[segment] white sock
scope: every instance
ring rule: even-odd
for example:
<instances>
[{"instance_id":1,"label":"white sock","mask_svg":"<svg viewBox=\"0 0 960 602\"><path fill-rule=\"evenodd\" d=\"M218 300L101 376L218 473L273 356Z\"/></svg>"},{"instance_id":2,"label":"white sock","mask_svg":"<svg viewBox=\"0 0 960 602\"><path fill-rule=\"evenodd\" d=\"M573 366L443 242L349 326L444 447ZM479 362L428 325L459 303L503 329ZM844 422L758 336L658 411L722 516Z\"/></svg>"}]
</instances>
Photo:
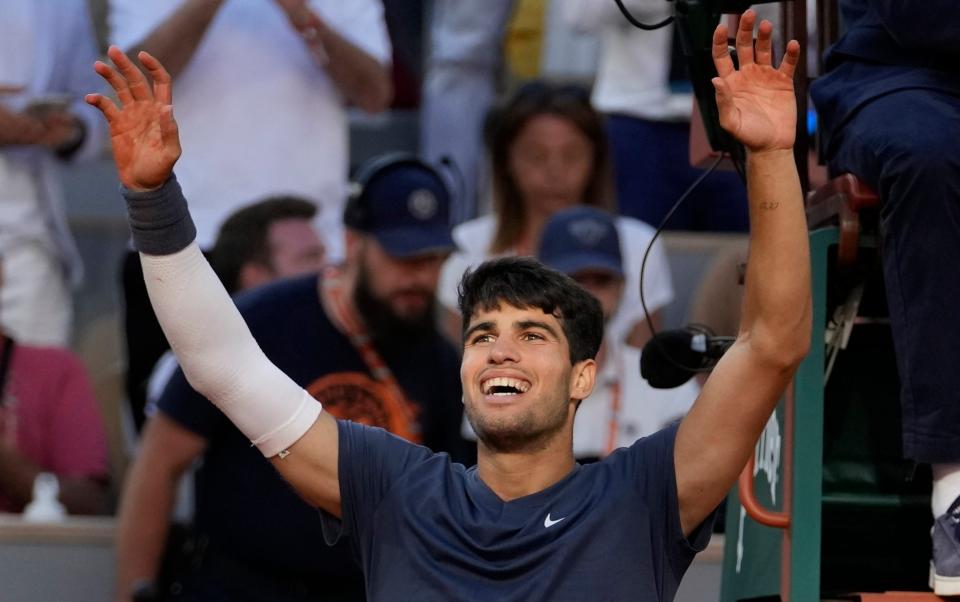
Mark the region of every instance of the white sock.
<instances>
[{"instance_id":1,"label":"white sock","mask_svg":"<svg viewBox=\"0 0 960 602\"><path fill-rule=\"evenodd\" d=\"M932 464L933 475L932 504L933 516L936 518L946 513L950 506L960 495L960 463L954 463Z\"/></svg>"}]
</instances>

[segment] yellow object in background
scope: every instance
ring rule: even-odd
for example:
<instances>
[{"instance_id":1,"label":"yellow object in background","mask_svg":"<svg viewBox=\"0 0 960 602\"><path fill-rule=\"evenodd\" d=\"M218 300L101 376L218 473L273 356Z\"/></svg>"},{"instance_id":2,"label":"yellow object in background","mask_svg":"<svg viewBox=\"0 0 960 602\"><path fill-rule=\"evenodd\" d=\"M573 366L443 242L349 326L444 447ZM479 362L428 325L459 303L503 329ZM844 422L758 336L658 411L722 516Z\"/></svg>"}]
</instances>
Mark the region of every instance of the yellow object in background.
<instances>
[{"instance_id":1,"label":"yellow object in background","mask_svg":"<svg viewBox=\"0 0 960 602\"><path fill-rule=\"evenodd\" d=\"M519 0L516 4L513 15L508 25L504 45L504 51L506 64L511 76L520 79L530 79L538 77L540 73L545 21L545 16L548 0Z\"/></svg>"}]
</instances>

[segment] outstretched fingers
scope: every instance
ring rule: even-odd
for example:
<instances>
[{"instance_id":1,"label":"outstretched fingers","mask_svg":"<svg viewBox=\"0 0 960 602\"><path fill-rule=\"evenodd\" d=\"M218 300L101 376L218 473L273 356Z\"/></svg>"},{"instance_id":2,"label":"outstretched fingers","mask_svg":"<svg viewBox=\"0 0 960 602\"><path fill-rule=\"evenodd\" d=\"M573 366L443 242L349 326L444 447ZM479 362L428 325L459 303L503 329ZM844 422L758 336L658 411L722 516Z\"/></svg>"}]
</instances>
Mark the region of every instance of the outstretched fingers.
<instances>
[{"instance_id":1,"label":"outstretched fingers","mask_svg":"<svg viewBox=\"0 0 960 602\"><path fill-rule=\"evenodd\" d=\"M125 79L130 92L134 100L150 100L152 97L152 92L146 78L142 72L137 68L126 54L116 46L111 46L108 50L107 54L122 76Z\"/></svg>"},{"instance_id":2,"label":"outstretched fingers","mask_svg":"<svg viewBox=\"0 0 960 602\"><path fill-rule=\"evenodd\" d=\"M153 84L153 93L156 100L162 104L169 105L172 103L172 78L169 73L163 66L160 61L145 51L141 51L138 55L138 58L149 74Z\"/></svg>"},{"instance_id":3,"label":"outstretched fingers","mask_svg":"<svg viewBox=\"0 0 960 602\"><path fill-rule=\"evenodd\" d=\"M178 127L173 116L173 106L168 104L162 108L160 123L160 132L162 141L165 147L178 149L179 154L180 143L179 140Z\"/></svg>"},{"instance_id":4,"label":"outstretched fingers","mask_svg":"<svg viewBox=\"0 0 960 602\"><path fill-rule=\"evenodd\" d=\"M129 87L127 80L122 76L111 66L97 60L94 64L94 70L99 75L114 89L121 104L126 105L135 101Z\"/></svg>"},{"instance_id":5,"label":"outstretched fingers","mask_svg":"<svg viewBox=\"0 0 960 602\"><path fill-rule=\"evenodd\" d=\"M753 32L756 19L756 13L753 9L749 9L740 17L739 26L736 37L736 47L738 59L741 69L746 65L754 63Z\"/></svg>"},{"instance_id":6,"label":"outstretched fingers","mask_svg":"<svg viewBox=\"0 0 960 602\"><path fill-rule=\"evenodd\" d=\"M712 46L712 55L717 72L720 77L725 77L734 72L735 70L728 46L728 33L727 26L721 22L716 28L713 35Z\"/></svg>"},{"instance_id":7,"label":"outstretched fingers","mask_svg":"<svg viewBox=\"0 0 960 602\"><path fill-rule=\"evenodd\" d=\"M715 88L718 111L718 115L721 126L730 133L736 135L740 128L740 115L739 110L733 101L732 92L726 80L720 77L713 78L712 82Z\"/></svg>"},{"instance_id":8,"label":"outstretched fingers","mask_svg":"<svg viewBox=\"0 0 960 602\"><path fill-rule=\"evenodd\" d=\"M755 49L755 59L757 64L763 66L772 66L772 38L773 26L770 21L765 20L760 23L758 30L758 34Z\"/></svg>"},{"instance_id":9,"label":"outstretched fingers","mask_svg":"<svg viewBox=\"0 0 960 602\"><path fill-rule=\"evenodd\" d=\"M800 52L800 43L796 40L790 40L787 45L783 59L779 67L780 72L792 80L794 76L795 70L799 60Z\"/></svg>"},{"instance_id":10,"label":"outstretched fingers","mask_svg":"<svg viewBox=\"0 0 960 602\"><path fill-rule=\"evenodd\" d=\"M84 99L89 104L97 108L102 112L109 123L111 123L119 114L119 110L113 102L113 101L100 94L87 94Z\"/></svg>"}]
</instances>

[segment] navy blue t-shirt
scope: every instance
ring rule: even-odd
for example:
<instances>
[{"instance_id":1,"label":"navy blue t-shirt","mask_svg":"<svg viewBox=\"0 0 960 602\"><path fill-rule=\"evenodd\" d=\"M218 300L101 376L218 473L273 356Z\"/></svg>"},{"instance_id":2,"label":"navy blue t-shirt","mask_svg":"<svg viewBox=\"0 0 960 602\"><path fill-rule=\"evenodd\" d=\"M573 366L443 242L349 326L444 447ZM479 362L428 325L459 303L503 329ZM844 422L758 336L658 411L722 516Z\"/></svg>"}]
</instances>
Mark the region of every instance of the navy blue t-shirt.
<instances>
[{"instance_id":1,"label":"navy blue t-shirt","mask_svg":"<svg viewBox=\"0 0 960 602\"><path fill-rule=\"evenodd\" d=\"M226 556L281 580L305 579L320 585L331 594L329 599L338 599L336 584L354 579L360 584L360 573L346 547L331 550L324 546L317 510L303 502L250 442L214 405L192 390L179 370L167 385L157 407L182 426L207 439L207 448L197 477L195 526L209 541L209 555ZM374 424L384 424L386 409L377 403L377 385L352 344L333 326L322 309L318 291L318 277L313 275L264 286L239 297L236 302L255 339L269 358L292 379L310 391L332 414ZM459 454L464 444L459 435L462 411L458 353L437 333L397 353L383 355L409 399L416 404L423 443L434 449Z\"/></svg>"},{"instance_id":2,"label":"navy blue t-shirt","mask_svg":"<svg viewBox=\"0 0 960 602\"><path fill-rule=\"evenodd\" d=\"M369 600L484 600L549 601L672 600L683 575L695 555L708 544L713 516L706 520L688 540L681 531L673 457L675 425L617 451L601 462L576 467L568 476L544 491L504 503L479 479L475 467L469 469L423 447L412 445L382 430L339 421L339 468L342 520L324 514L324 530L330 543L348 534L364 573Z\"/></svg>"}]
</instances>

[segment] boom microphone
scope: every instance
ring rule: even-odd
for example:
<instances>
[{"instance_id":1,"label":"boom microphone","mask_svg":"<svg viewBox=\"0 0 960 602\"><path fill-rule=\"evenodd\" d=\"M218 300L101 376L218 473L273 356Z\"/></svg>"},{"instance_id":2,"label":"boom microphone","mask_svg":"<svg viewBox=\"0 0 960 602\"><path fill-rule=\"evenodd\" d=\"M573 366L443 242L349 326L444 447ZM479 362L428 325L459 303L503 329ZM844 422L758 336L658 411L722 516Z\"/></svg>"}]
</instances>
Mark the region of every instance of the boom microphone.
<instances>
[{"instance_id":1,"label":"boom microphone","mask_svg":"<svg viewBox=\"0 0 960 602\"><path fill-rule=\"evenodd\" d=\"M697 326L689 326L682 329L660 331L644 346L640 360L640 374L653 388L664 389L674 388L682 385L698 372L706 372L713 368L724 353L733 343L736 338L714 336L707 329Z\"/></svg>"}]
</instances>

